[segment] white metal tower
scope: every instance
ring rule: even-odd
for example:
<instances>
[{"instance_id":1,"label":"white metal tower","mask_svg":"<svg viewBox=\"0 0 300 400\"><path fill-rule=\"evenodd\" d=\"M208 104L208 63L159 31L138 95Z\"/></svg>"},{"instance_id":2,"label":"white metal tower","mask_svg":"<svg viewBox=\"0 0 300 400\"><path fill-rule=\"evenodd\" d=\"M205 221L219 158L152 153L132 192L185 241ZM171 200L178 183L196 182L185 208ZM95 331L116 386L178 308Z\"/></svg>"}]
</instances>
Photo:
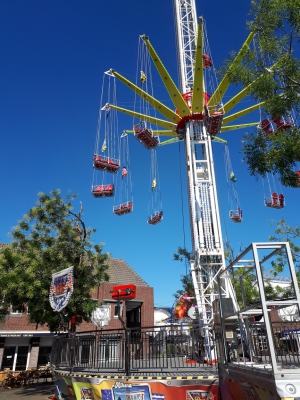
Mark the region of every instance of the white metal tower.
<instances>
[{"instance_id":1,"label":"white metal tower","mask_svg":"<svg viewBox=\"0 0 300 400\"><path fill-rule=\"evenodd\" d=\"M185 146L190 215L190 219L193 253L194 258L191 262L191 270L200 317L203 327L208 327L212 321L212 304L217 294L216 285L217 273L225 268L225 263L217 196L212 149L211 136L208 132L204 120L191 119L185 123L185 128L181 133L184 138ZM183 94L193 90L193 103L195 99L196 92L193 86L195 82L195 64L196 54L201 40L197 39L197 35L203 35L202 31L198 32L195 0L174 0L176 18L178 54L179 58L181 90ZM225 295L234 298L230 283L228 282ZM200 17L199 29L202 28L202 21ZM199 73L201 80L203 80L203 74ZM202 58L203 49L199 52Z\"/></svg>"}]
</instances>

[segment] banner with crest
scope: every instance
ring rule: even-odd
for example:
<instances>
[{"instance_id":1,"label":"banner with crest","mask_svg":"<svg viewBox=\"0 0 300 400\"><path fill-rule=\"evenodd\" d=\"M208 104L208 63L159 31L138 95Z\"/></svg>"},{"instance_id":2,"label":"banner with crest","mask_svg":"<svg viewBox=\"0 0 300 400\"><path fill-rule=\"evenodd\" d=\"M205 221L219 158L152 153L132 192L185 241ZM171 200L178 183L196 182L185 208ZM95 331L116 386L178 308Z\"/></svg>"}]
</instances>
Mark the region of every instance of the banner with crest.
<instances>
[{"instance_id":1,"label":"banner with crest","mask_svg":"<svg viewBox=\"0 0 300 400\"><path fill-rule=\"evenodd\" d=\"M50 290L49 298L52 309L59 312L60 311L67 306L73 292L73 271L74 267L72 266L56 273L52 274L52 280Z\"/></svg>"}]
</instances>

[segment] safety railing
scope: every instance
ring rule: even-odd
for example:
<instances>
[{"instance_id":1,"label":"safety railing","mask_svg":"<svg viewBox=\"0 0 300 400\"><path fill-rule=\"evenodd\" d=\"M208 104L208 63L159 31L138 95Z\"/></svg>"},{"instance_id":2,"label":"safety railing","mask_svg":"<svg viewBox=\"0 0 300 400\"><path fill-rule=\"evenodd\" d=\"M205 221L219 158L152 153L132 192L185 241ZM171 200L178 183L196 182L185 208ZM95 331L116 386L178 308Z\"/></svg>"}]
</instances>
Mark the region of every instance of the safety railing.
<instances>
[{"instance_id":1,"label":"safety railing","mask_svg":"<svg viewBox=\"0 0 300 400\"><path fill-rule=\"evenodd\" d=\"M261 364L265 365L269 364L272 368L272 364L271 349L275 355L275 361L278 369L287 369L300 368L300 322L271 322L272 341L268 336L265 322L253 322L248 324L247 334L245 340L239 335L238 342L227 340L227 362L237 362L243 364L251 363L253 368Z\"/></svg>"},{"instance_id":2,"label":"safety railing","mask_svg":"<svg viewBox=\"0 0 300 400\"><path fill-rule=\"evenodd\" d=\"M124 330L107 330L84 332L77 334L66 334L58 335L54 340L52 351L51 362L56 368L73 372L112 372L130 375L138 373L161 373L184 372L216 368L216 361L207 357L207 346L214 349L215 345L213 338L206 345L199 329L194 329L187 326L169 326L135 328ZM201 375L206 373L202 370Z\"/></svg>"}]
</instances>

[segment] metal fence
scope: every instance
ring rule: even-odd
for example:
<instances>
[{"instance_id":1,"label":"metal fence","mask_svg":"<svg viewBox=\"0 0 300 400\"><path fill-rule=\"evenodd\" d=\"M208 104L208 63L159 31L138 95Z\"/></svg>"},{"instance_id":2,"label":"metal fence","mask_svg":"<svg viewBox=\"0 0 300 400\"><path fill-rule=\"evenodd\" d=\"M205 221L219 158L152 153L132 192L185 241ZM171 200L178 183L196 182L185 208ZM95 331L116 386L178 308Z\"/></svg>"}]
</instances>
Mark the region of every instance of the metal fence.
<instances>
[{"instance_id":1,"label":"metal fence","mask_svg":"<svg viewBox=\"0 0 300 400\"><path fill-rule=\"evenodd\" d=\"M135 373L165 373L194 371L205 368L216 368L216 360L207 357L207 346L216 347L213 339L204 345L204 341L199 330L183 326L158 326L160 327L135 328L124 330L104 330L71 334L63 334L56 337L53 344L51 362L56 368L73 372L116 372L131 375Z\"/></svg>"},{"instance_id":2,"label":"metal fence","mask_svg":"<svg viewBox=\"0 0 300 400\"><path fill-rule=\"evenodd\" d=\"M240 340L234 345L230 345L228 340L227 355L227 360L230 362L234 362L245 363L250 362L254 363L253 367L260 364L272 364L271 355L271 349L270 338L268 337L265 322L253 322L248 324L248 329L245 329L246 341ZM272 334L272 341L274 345L275 362L279 368L300 368L300 322L271 322ZM222 363L222 356L220 360Z\"/></svg>"}]
</instances>

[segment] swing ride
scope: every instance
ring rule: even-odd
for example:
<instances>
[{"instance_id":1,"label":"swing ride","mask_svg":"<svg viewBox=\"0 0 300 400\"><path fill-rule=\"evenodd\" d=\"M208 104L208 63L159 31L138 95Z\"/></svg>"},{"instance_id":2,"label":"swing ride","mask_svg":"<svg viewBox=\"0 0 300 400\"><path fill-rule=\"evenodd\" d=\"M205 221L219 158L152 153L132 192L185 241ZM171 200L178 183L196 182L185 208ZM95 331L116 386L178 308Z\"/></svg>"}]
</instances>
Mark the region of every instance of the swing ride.
<instances>
[{"instance_id":1,"label":"swing ride","mask_svg":"<svg viewBox=\"0 0 300 400\"><path fill-rule=\"evenodd\" d=\"M139 107L135 106L134 110L122 108L108 98L102 107L108 122L107 110L124 113L134 119L133 130L127 130L121 135L120 142L128 143L128 134L132 134L152 154L155 167L151 174L151 194L158 194L158 183L156 152L158 147L184 140L192 240L192 257L190 265L199 317L199 329L204 340L204 359L208 365L216 364L218 351L220 378L230 386L229 382L236 380L238 385L245 386L250 385L249 393L255 391L257 400L261 398L251 383L253 379L248 377L260 374L263 370L272 392L269 399L277 399L277 392L281 397L290 397L288 389L282 388L280 383L278 361L275 356L274 345L269 317L270 311L278 308L276 303L268 302L262 295L261 302L256 309L244 306L242 314L237 300L233 282L229 277L233 267L226 267L222 236L212 150L213 142L222 141L218 136L223 133L256 126L268 136L280 131L288 132L294 123L276 115L260 121L239 124L235 122L264 107L264 102L258 103L246 108L242 108L242 102L248 94L254 81L226 102L224 96L230 84L228 72L218 84L213 65L213 60L208 41L205 22L201 17L197 25L195 0L174 0L176 20L180 75L180 90L175 84L149 39L146 35L140 35L140 43L149 58L139 61L138 66L140 84L131 82L114 69L110 69L106 74L109 78L124 84L140 98ZM258 313L264 316L264 334L269 344L270 357L266 359L262 368L255 361L250 322ZM240 339L249 350L250 365L244 356L237 362L228 362L227 351L227 330L232 322L239 325ZM283 249L289 254L289 244L269 245L264 243L252 245L253 259L244 261L252 270L256 270L259 277L259 289L263 290L263 278L257 249L272 249L270 255L264 257L264 261ZM124 178L118 173L121 182L116 186L115 194L126 192L124 197L113 210L115 214L122 215L132 212L133 206L132 193L128 193L131 172L129 165L125 165L128 173ZM168 107L154 97L151 83L148 78L151 74L149 59L153 62L162 81L173 103L174 109ZM233 203L228 217L235 223L241 223L243 218L236 191L236 178L228 159L228 183L233 189ZM117 172L128 156L116 158L116 170L112 170L108 161L112 157L111 153L104 159L97 149L93 168L102 172ZM269 197L265 197L265 207L279 209L285 206L285 198L279 190L272 190ZM162 220L163 214L161 206L157 207L159 200L157 195L147 222L151 225L155 225ZM251 32L232 62L230 69L242 61L246 51L255 38ZM299 291L295 290L295 296L292 300L299 310L300 298ZM218 346L211 346L211 337L217 334ZM105 140L111 134L116 134L105 127ZM293 271L293 260L288 256L289 268ZM285 371L284 385L291 378ZM246 399L248 395L246 389L239 398ZM232 388L228 387L229 398L238 398L230 393ZM265 385L262 381L256 381L261 388ZM160 142L159 137L167 137L168 140ZM231 113L234 107L240 107L238 111ZM296 171L297 175L300 183L300 172ZM282 302L279 307L285 307L286 303ZM160 113L163 118L158 118L156 113ZM295 284L295 274L291 272ZM262 74L268 73L268 67ZM226 319L229 314L231 320Z\"/></svg>"},{"instance_id":2,"label":"swing ride","mask_svg":"<svg viewBox=\"0 0 300 400\"><path fill-rule=\"evenodd\" d=\"M126 135L133 134L146 149L154 152L160 146L184 139L188 174L188 187L190 202L190 212L192 224L192 242L194 258L191 267L198 306L201 311L203 325L207 329L213 322L212 304L216 296L205 288L213 287L218 271L225 268L224 254L215 178L213 167L212 144L216 140L220 141L218 136L223 133L251 127L261 126L271 132L271 123L250 122L236 125L237 120L261 109L265 102L252 105L244 110L241 106L237 112L231 113L232 109L241 103L248 93L253 82L224 104L224 96L230 84L227 74L218 85L213 65L204 22L201 17L197 28L194 1L190 0L182 5L175 0L177 20L177 30L180 64L181 92L176 86L146 34L140 36L140 45L144 47L142 54L147 54L148 59L139 60L137 70L142 72L139 85L130 81L113 68L106 72L108 77L124 84L139 97L141 103L132 110L119 107L108 99L102 109L125 113L137 121L133 123L133 131L126 130ZM152 85L148 76L152 76L149 64L151 58L174 105L174 111L156 99L153 94ZM243 218L242 210L237 197L236 180L231 177L226 177L233 187L234 202L229 213L229 218L235 223L241 223ZM272 191L269 198L265 197L265 205L270 208L279 209L285 206L285 198L280 192ZM242 60L246 50L253 40L254 34L250 33L242 47L232 62L232 66L239 64ZM123 215L132 211L133 202L127 198L112 210L118 215ZM148 224L154 225L162 220L162 208L149 213ZM289 129L292 123L273 116L272 122L276 125L276 129ZM223 289L223 294L232 299L236 308L238 307L231 285L227 283ZM159 142L157 137L172 137L164 142ZM186 17L193 21L191 26L186 26ZM156 117L158 111L165 119ZM230 165L230 174L234 174ZM156 130L150 126L155 124ZM265 71L261 75L269 72Z\"/></svg>"}]
</instances>

